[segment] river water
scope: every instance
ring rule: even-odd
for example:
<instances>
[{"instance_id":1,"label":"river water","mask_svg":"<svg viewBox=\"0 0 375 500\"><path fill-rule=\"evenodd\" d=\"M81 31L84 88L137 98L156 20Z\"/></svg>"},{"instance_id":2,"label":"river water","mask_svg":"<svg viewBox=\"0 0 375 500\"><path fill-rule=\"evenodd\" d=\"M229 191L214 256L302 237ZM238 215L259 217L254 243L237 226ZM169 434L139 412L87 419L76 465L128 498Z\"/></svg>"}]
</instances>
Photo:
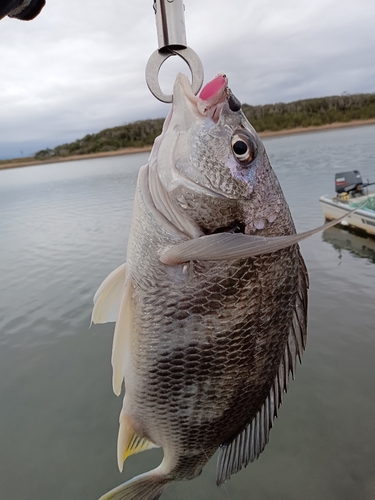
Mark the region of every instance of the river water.
<instances>
[{"instance_id":1,"label":"river water","mask_svg":"<svg viewBox=\"0 0 375 500\"><path fill-rule=\"evenodd\" d=\"M0 497L9 500L94 500L109 489L158 464L162 456L161 450L153 450L131 457L120 475L116 463L116 441L121 400L112 394L110 356L113 325L89 326L93 295L102 279L124 260L138 168L147 161L147 153L0 171ZM296 379L291 385L271 434L270 442L259 459L218 489L215 484L215 460L211 461L197 480L174 484L165 491L162 500L332 500L375 499L375 241L353 235L341 229L334 228L301 243L310 278L308 347ZM299 232L321 224L323 220L318 200L319 195L332 192L335 172L356 169L375 182L375 126L347 129L267 139L265 143L272 165L278 175Z\"/></svg>"}]
</instances>

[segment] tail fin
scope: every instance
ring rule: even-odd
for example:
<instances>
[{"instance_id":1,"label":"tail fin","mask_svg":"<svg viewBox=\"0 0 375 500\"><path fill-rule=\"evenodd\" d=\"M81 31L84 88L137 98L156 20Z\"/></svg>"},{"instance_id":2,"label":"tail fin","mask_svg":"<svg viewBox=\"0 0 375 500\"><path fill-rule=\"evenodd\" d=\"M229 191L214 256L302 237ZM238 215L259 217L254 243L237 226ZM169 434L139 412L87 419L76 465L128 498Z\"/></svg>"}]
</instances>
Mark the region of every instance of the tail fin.
<instances>
[{"instance_id":1,"label":"tail fin","mask_svg":"<svg viewBox=\"0 0 375 500\"><path fill-rule=\"evenodd\" d=\"M158 468L148 472L137 476L123 484L117 487L105 494L98 500L158 500L162 494L164 490L172 480L165 477L166 476L161 475Z\"/></svg>"}]
</instances>

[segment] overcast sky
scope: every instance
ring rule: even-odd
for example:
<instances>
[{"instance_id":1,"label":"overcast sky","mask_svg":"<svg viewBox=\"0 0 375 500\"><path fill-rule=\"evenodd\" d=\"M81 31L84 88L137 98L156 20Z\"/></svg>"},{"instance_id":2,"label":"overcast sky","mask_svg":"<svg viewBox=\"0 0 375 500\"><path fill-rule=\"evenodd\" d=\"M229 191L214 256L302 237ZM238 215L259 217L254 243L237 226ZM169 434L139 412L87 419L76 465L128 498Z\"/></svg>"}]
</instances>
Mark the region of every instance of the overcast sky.
<instances>
[{"instance_id":1,"label":"overcast sky","mask_svg":"<svg viewBox=\"0 0 375 500\"><path fill-rule=\"evenodd\" d=\"M145 83L144 72L147 59L158 46L152 0L47 0L47 5L35 20L28 22L7 18L0 21L0 159L32 154L41 149L72 141L89 133L141 119L166 116L169 105L158 102L150 93ZM375 92L375 0L185 0L185 14L188 45L197 52L203 62L206 82L224 70L228 76L230 88L240 100L249 104L261 104L291 101L304 98L351 93ZM172 58L162 68L160 78L164 92L170 93L176 71L190 72L182 61Z\"/></svg>"}]
</instances>

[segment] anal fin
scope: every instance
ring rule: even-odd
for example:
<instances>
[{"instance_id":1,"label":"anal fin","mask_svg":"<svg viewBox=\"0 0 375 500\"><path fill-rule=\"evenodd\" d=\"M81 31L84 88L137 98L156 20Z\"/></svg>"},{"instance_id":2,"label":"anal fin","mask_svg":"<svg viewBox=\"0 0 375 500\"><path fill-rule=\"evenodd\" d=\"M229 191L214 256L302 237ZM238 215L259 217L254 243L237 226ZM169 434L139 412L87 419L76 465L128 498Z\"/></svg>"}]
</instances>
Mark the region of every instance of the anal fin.
<instances>
[{"instance_id":1,"label":"anal fin","mask_svg":"<svg viewBox=\"0 0 375 500\"><path fill-rule=\"evenodd\" d=\"M134 430L131 418L122 410L120 414L120 424L118 438L117 456L118 460L118 466L121 473L122 471L124 462L129 456L154 448L159 447L146 438L138 436Z\"/></svg>"}]
</instances>

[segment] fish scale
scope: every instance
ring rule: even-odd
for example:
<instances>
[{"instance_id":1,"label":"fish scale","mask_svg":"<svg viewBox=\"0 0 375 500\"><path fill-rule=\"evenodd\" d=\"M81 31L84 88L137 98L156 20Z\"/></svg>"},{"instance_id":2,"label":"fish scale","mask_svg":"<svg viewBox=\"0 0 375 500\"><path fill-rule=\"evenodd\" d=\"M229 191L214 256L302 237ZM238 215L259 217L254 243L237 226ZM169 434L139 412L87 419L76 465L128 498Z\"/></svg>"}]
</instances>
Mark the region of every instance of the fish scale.
<instances>
[{"instance_id":1,"label":"fish scale","mask_svg":"<svg viewBox=\"0 0 375 500\"><path fill-rule=\"evenodd\" d=\"M140 300L152 305L146 312L139 306L139 319L136 314L134 337L139 340L133 351L139 354L134 361L141 376L142 398L132 406L142 427L148 430L147 437L166 448L165 441L171 441L170 427L177 422L178 435L174 439L201 448L208 454L232 437L254 417L261 407L279 368L281 356L284 351L298 286L295 269L296 247L280 250L278 260L274 255L221 265L207 263L194 266L193 281L181 288L181 279L163 274L156 259L151 263L145 239L168 245L170 241L162 241L155 222L143 207L137 217L138 224L134 231L135 250L130 245L128 253L134 287L145 296ZM165 398L158 399L154 389L156 379L162 391L167 391L173 404L160 420L157 416L165 407ZM213 423L209 419L206 425L195 426L195 420L209 411L210 405L214 405L215 412L221 416ZM199 399L194 401L186 390L186 377L193 386L198 387ZM144 399L152 401L153 413L144 412ZM228 315L230 322L225 328L217 314L220 309L222 316ZM197 342L193 357L189 357L189 340ZM181 295L182 307L176 310L175 294ZM137 255L136 264L132 260L133 251ZM161 320L156 325L150 318ZM156 268L155 277L149 274ZM160 436L164 428L167 436ZM183 330L183 339L177 334ZM218 410L218 401L224 407ZM181 309L187 313L180 317ZM150 280L155 285L149 288ZM194 415L186 422L189 415Z\"/></svg>"},{"instance_id":2,"label":"fish scale","mask_svg":"<svg viewBox=\"0 0 375 500\"><path fill-rule=\"evenodd\" d=\"M101 500L156 500L171 481L195 478L218 448L217 483L221 484L258 457L268 442L269 432L289 382L289 374L295 375L297 356L300 360L306 343L307 291L308 280L292 218L278 181L270 165L262 143L240 109L231 110L229 89L220 103L214 98L202 104L192 92L187 78L179 74L174 89L174 104L160 137L156 139L148 164L140 169L128 243L126 267L121 266L104 281L95 297L93 322L104 322L112 319L115 303L118 308L112 355L114 389L117 395L121 390L121 380L125 380L125 395L120 420L118 447L119 468L129 455L157 446L163 447L164 457L159 467L135 478L104 495ZM240 140L239 156L232 144ZM113 290L123 293L118 299Z\"/></svg>"},{"instance_id":3,"label":"fish scale","mask_svg":"<svg viewBox=\"0 0 375 500\"><path fill-rule=\"evenodd\" d=\"M216 307L210 307L216 301L211 299L211 295L217 295L217 287L210 286L191 290L190 312L183 318L179 317L173 305L171 312L174 321L167 324L162 321L156 325L165 332L161 340L158 331L153 332L157 339L153 342L148 334L135 350L143 355L134 361L143 377L141 386L150 388L150 393L142 393L138 408L134 405L135 412L143 427L148 429L147 437L156 442L163 443L160 432L164 430L167 438L171 441L171 427L177 429L178 439L199 451L201 446L208 456L221 444L229 439L241 429L256 415L269 391L270 385L277 372L289 329L273 331L269 329L275 317L286 325L293 311L288 305L293 302L293 296L297 291L296 277L287 266L283 266L285 282L280 293L285 299L281 302L276 295L271 302L263 294L275 280L273 269L263 257L254 261L256 287L252 286L251 279L234 281L232 289L224 288ZM168 351L169 362L159 363L160 342L163 346L175 344L178 330L183 330L185 339L190 337L199 341L192 360L186 354L186 363L175 372L176 362L173 349ZM199 307L209 309L212 316L203 315L208 326L217 324L216 311L221 308L230 318L229 330L223 329L218 324L217 329L208 328L208 334L214 335L219 341L207 348L208 356L204 355L205 350L202 344L202 316L195 317L194 309L204 296L206 301ZM144 301L152 303L144 319L140 319L138 329L143 332L150 328L149 317L158 318L170 317L167 311L163 316L162 311L169 300L168 291L174 295L173 282L158 282L159 290L163 290L163 300L155 301L153 289ZM189 382L199 388L200 397L192 419L187 423L181 424L181 411L195 406L192 400L186 406L185 380L181 377L182 372L189 377ZM225 404L221 419L197 427L195 423L200 414L206 414L211 403L219 414L216 397ZM158 388L168 393L173 405L168 412L165 398L157 399L154 394L153 380L157 380ZM236 320L233 322L233 311L228 309L228 298L229 294L243 306L236 309ZM235 393L228 402L228 385L234 379L239 379ZM263 286L258 287L258 274L265 268L270 270L268 280L262 276ZM215 392L203 391L201 382L210 379ZM153 411L150 416L147 411L143 421L144 400L149 400ZM148 278L144 287L138 282L137 271L132 269L134 282L141 289L147 289ZM152 381L148 377L151 360L154 362ZM250 274L246 261L243 265L246 274ZM236 265L233 270L236 274L243 269ZM184 289L184 302L190 304ZM185 463L183 474L189 474ZM221 386L224 393L224 399L219 393ZM156 419L154 414L159 414L164 418ZM152 428L156 428L157 437L153 435ZM203 270L201 277L205 280L206 274ZM236 416L230 417L234 407ZM289 249L280 252L291 254ZM283 261L284 265L288 263L289 258ZM289 295L284 288L290 288ZM254 316L254 309L259 313Z\"/></svg>"}]
</instances>

